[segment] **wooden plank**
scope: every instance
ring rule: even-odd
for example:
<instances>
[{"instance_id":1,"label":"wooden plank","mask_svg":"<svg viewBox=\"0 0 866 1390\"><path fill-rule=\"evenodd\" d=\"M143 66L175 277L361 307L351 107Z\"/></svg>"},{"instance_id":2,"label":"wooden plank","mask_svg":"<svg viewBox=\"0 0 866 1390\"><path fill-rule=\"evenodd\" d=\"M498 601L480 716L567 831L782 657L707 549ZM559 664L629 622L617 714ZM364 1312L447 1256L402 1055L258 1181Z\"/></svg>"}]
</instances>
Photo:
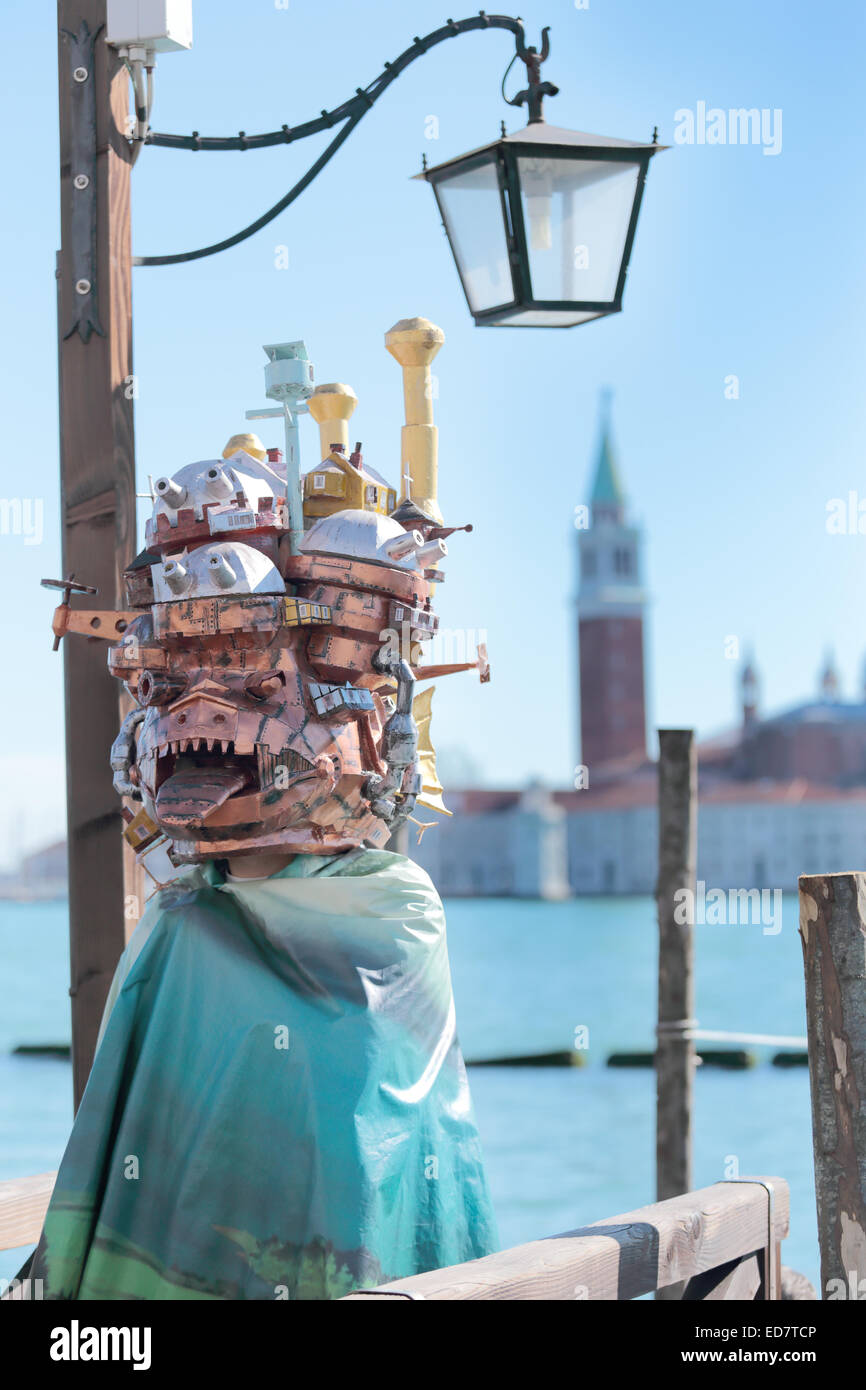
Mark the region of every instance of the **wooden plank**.
<instances>
[{"instance_id":1,"label":"wooden plank","mask_svg":"<svg viewBox=\"0 0 866 1390\"><path fill-rule=\"evenodd\" d=\"M33 1176L0 1182L0 1251L37 1243L56 1178L56 1171Z\"/></svg>"},{"instance_id":2,"label":"wooden plank","mask_svg":"<svg viewBox=\"0 0 866 1390\"><path fill-rule=\"evenodd\" d=\"M349 1300L384 1298L403 1293L429 1300L627 1300L691 1278L765 1247L768 1239L768 1192L759 1183L720 1183L547 1239L539 1240L475 1261L387 1283L374 1293L348 1295ZM787 1234L789 1221L789 1191L784 1179L770 1178L775 1190L774 1241L779 1242Z\"/></svg>"},{"instance_id":3,"label":"wooden plank","mask_svg":"<svg viewBox=\"0 0 866 1390\"><path fill-rule=\"evenodd\" d=\"M866 872L853 872L799 877L801 939L804 959L815 1178L823 1297L860 1298L866 1283L866 1072Z\"/></svg>"}]
</instances>

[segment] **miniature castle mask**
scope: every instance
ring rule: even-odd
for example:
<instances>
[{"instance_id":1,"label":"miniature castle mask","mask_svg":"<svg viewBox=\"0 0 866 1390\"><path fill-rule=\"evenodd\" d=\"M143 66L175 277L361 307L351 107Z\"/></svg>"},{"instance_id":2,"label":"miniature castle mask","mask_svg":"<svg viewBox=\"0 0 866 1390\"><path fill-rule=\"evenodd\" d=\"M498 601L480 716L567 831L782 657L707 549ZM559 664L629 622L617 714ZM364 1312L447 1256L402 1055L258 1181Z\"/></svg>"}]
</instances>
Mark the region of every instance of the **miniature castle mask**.
<instances>
[{"instance_id":1,"label":"miniature castle mask","mask_svg":"<svg viewBox=\"0 0 866 1390\"><path fill-rule=\"evenodd\" d=\"M386 346L403 366L407 421L400 446L404 462L401 495L364 462L359 445L348 455L348 420L357 402L352 389L336 383L318 387L308 405L320 428L322 462L302 479L287 478L254 436L234 437L222 458L189 464L156 480L144 551L126 573L129 608L121 613L69 612L69 594L55 616L55 634L106 627L109 667L135 700L111 751L115 788L139 808L125 811L126 836L144 856L160 844L173 865L273 848L328 855L364 844L382 846L419 803L444 811L429 739L429 691L422 698L421 739L413 708L417 678L475 667L487 679L486 658L449 667L421 668L421 647L438 629L431 601L447 549L436 494L438 440L431 413L430 364L444 337L427 319L403 320L386 337ZM297 487L305 528L300 543L289 529L290 488Z\"/></svg>"}]
</instances>

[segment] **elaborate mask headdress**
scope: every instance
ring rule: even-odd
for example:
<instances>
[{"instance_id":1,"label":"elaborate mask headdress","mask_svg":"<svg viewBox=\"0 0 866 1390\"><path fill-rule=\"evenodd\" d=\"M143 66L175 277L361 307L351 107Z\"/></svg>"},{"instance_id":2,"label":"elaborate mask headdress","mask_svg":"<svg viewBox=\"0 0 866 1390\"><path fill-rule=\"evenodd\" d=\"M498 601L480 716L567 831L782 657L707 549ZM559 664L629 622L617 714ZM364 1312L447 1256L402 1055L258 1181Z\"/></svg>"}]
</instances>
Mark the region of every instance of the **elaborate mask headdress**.
<instances>
[{"instance_id":1,"label":"elaborate mask headdress","mask_svg":"<svg viewBox=\"0 0 866 1390\"><path fill-rule=\"evenodd\" d=\"M69 581L48 581L68 591L54 618L55 644L66 631L109 639L108 666L136 701L110 752L115 788L139 807L136 815L125 806L126 835L157 882L171 876L172 866L265 849L327 854L366 844L382 846L420 803L444 812L429 736L429 689L416 698L415 680L470 668L490 678L483 647L474 662L422 668L421 648L438 630L432 599L448 537L437 501L437 431L433 421L430 363L444 340L443 332L424 319L401 320L386 336L386 347L403 367L406 420L402 433L401 497L365 462L358 446L348 455L348 420L357 402L350 387L322 385L309 397L309 410L320 426L322 462L302 479L287 478L253 435L234 436L221 459L189 464L155 482L145 549L126 573L128 609L121 612L70 611L69 592L86 589ZM302 513L305 530L299 543L288 522Z\"/></svg>"}]
</instances>

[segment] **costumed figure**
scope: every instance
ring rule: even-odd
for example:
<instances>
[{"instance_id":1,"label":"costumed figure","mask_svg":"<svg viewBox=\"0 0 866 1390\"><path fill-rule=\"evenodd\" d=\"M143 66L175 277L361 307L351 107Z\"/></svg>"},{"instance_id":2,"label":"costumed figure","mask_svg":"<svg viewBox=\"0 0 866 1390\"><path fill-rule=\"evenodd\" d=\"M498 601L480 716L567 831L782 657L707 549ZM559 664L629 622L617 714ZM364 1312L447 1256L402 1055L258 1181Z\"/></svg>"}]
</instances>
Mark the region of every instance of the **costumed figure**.
<instances>
[{"instance_id":1,"label":"costumed figure","mask_svg":"<svg viewBox=\"0 0 866 1390\"><path fill-rule=\"evenodd\" d=\"M127 572L127 610L98 613L70 608L70 580L53 631L109 636L109 667L136 702L111 751L115 785L124 800L125 835L155 887L111 984L93 1067L62 1163L30 1273L48 1299L322 1299L491 1253L497 1241L455 1022L441 901L424 870L385 845L420 806L445 812L429 736L431 687L416 695L417 681L463 668L489 676L483 647L474 663L424 668L420 652L438 626L431 602L450 532L439 511L430 364L444 337L428 320L412 318L391 329L385 344L403 368L406 406L400 496L347 445L355 393L338 383L308 390L308 409L320 426L322 462L301 479L249 435L233 437L220 459L190 464L156 480L145 548ZM276 378L285 365L278 349L268 350Z\"/></svg>"}]
</instances>

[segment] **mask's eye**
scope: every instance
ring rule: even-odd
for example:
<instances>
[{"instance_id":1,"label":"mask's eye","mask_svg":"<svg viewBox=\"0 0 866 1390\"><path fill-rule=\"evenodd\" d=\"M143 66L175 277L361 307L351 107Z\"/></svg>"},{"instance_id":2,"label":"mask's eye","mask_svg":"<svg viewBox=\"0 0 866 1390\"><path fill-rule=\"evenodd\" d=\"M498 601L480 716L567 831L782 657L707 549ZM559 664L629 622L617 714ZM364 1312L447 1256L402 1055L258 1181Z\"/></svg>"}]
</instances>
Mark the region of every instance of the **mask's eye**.
<instances>
[{"instance_id":1,"label":"mask's eye","mask_svg":"<svg viewBox=\"0 0 866 1390\"><path fill-rule=\"evenodd\" d=\"M186 677L182 675L159 673L144 670L140 676L137 689L137 698L140 704L146 706L167 703L176 698L185 690L187 683Z\"/></svg>"},{"instance_id":2,"label":"mask's eye","mask_svg":"<svg viewBox=\"0 0 866 1390\"><path fill-rule=\"evenodd\" d=\"M285 685L285 673L281 670L274 669L264 672L253 672L245 679L245 692L257 700L264 700L273 696Z\"/></svg>"}]
</instances>

